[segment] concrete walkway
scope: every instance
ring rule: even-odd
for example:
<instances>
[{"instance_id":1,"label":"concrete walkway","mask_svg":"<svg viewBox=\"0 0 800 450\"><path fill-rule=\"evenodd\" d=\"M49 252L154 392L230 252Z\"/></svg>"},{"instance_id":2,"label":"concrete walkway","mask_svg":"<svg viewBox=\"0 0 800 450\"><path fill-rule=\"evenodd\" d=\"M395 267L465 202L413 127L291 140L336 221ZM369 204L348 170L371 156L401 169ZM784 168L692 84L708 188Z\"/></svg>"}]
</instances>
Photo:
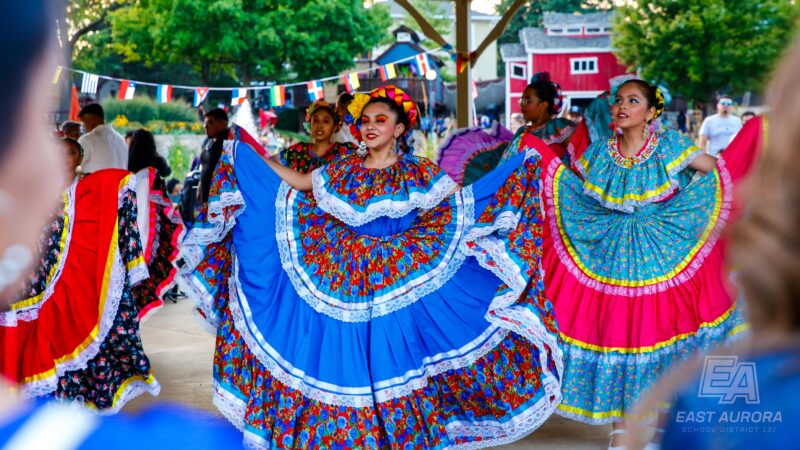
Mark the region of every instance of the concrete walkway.
<instances>
[{"instance_id":1,"label":"concrete walkway","mask_svg":"<svg viewBox=\"0 0 800 450\"><path fill-rule=\"evenodd\" d=\"M156 398L145 395L131 401L124 409L133 412L145 405L164 400L179 402L218 414L212 403L212 379L211 370L214 348L214 338L202 328L199 321L191 313L191 301L182 298L176 305L169 302L152 316L142 327L144 346L152 364L155 374L161 385L161 394ZM541 449L546 450L598 450L606 448L608 441L607 434L611 427L593 427L559 417L554 415L540 428L526 438L509 445L498 447L507 450Z\"/></svg>"}]
</instances>

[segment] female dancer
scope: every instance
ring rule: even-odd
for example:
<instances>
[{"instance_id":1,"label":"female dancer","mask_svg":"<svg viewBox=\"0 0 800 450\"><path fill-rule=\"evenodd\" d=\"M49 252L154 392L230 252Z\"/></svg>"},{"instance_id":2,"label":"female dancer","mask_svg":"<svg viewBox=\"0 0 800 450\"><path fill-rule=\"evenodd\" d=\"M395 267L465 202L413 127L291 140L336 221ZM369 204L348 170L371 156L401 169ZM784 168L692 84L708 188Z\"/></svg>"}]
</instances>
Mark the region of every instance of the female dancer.
<instances>
[{"instance_id":1,"label":"female dancer","mask_svg":"<svg viewBox=\"0 0 800 450\"><path fill-rule=\"evenodd\" d=\"M724 340L739 324L732 297L727 290L719 235L731 211L732 183L739 175L728 170L724 161L706 155L687 138L674 131L656 131L652 125L665 106L659 90L643 80L628 75L611 88L612 118L621 132L604 141L595 141L572 162L578 173L573 172L552 152L542 151L547 229L545 234L543 263L547 296L554 303L565 350L564 397L558 413L591 424L615 424L610 447L619 446L626 411L669 365L697 349L707 349Z\"/></svg>"},{"instance_id":2,"label":"female dancer","mask_svg":"<svg viewBox=\"0 0 800 450\"><path fill-rule=\"evenodd\" d=\"M637 408L642 413L665 401L672 402L672 415L664 435L663 448L687 450L717 448L736 450L754 448L794 448L797 444L798 432L792 419L800 414L800 408L796 400L800 390L799 354L800 346L800 286L797 282L800 271L800 255L796 250L800 244L796 231L800 223L800 214L796 200L800 192L800 161L797 151L800 141L797 124L800 119L800 96L795 84L800 74L800 39L796 39L770 85L769 132L761 117L748 121L725 152L724 157L731 158L729 151L745 144L752 152L763 145L767 146L745 191L747 214L732 229L730 264L736 268L736 279L743 292L752 331L740 342L713 353L714 359L698 359L660 382L648 399ZM709 391L703 385L704 374L723 373L726 364L734 383L720 384L733 401L724 401L718 396L698 395ZM707 419L702 424L686 422L685 417L697 418L699 412ZM707 427L715 432L685 432L690 425L694 428ZM642 437L630 441L638 443Z\"/></svg>"},{"instance_id":3,"label":"female dancer","mask_svg":"<svg viewBox=\"0 0 800 450\"><path fill-rule=\"evenodd\" d=\"M317 100L310 105L307 111L306 120L309 124L313 143L297 143L280 152L280 159L283 164L297 171L308 172L314 168L332 161L338 157L355 149L354 145L348 142L343 143L331 142L331 137L341 128L342 120L337 113L335 106L323 100Z\"/></svg>"},{"instance_id":4,"label":"female dancer","mask_svg":"<svg viewBox=\"0 0 800 450\"><path fill-rule=\"evenodd\" d=\"M184 228L181 218L167 195L163 176L168 175L171 171L163 157L158 154L154 137L148 130L140 129L132 134L129 150L128 170L136 174L137 196L137 219L143 250L145 262L148 268L149 278L133 288L133 293L139 308L139 316L142 320L162 306L165 294L174 283L177 268L174 264L178 255L178 245L184 233Z\"/></svg>"},{"instance_id":5,"label":"female dancer","mask_svg":"<svg viewBox=\"0 0 800 450\"><path fill-rule=\"evenodd\" d=\"M474 186L461 190L433 164L396 148L416 119L416 105L402 90L389 86L374 90L368 100L355 99L350 108L366 144L358 154L347 155L306 175L262 157L242 142L233 142L220 160L211 195L220 199L203 231L190 233L186 241L202 246L222 239L232 228L231 265L227 303L200 303L207 316L219 324L215 370L215 403L244 433L245 445L256 448L382 448L406 446L416 448L474 448L514 441L538 427L559 403L560 356L553 319L542 291L538 246L542 221L538 198L538 155L523 155ZM190 275L193 284L219 290L215 276L219 262L204 258ZM234 326L218 322L226 306ZM249 351L242 352L230 342L236 334Z\"/></svg>"},{"instance_id":6,"label":"female dancer","mask_svg":"<svg viewBox=\"0 0 800 450\"><path fill-rule=\"evenodd\" d=\"M585 124L576 124L565 118L557 117L562 107L562 96L559 84L551 80L549 72L539 72L534 75L519 100L520 106L524 121L529 124L519 128L505 147L491 146L476 151L468 159L463 170L463 176L455 179L462 179L465 185L470 184L497 166L511 159L526 148L521 145L521 138L528 133L542 140L568 164L576 152L583 150L588 143L588 132ZM495 154L502 152L499 157L492 155L483 155L487 152ZM446 155L440 155L440 162Z\"/></svg>"}]
</instances>

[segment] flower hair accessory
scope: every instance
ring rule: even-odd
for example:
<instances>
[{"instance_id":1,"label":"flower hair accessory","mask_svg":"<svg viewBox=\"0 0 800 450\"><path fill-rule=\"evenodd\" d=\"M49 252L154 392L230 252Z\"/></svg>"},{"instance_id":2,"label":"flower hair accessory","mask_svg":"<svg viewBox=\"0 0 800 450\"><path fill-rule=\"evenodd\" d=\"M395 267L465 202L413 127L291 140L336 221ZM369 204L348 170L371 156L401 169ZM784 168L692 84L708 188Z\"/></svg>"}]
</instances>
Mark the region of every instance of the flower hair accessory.
<instances>
[{"instance_id":1,"label":"flower hair accessory","mask_svg":"<svg viewBox=\"0 0 800 450\"><path fill-rule=\"evenodd\" d=\"M563 94L560 85L551 79L549 72L544 71L535 73L531 78L529 84L540 83L548 83L553 87L555 92L553 102L551 106L552 113L556 115L560 113L563 106Z\"/></svg>"},{"instance_id":2,"label":"flower hair accessory","mask_svg":"<svg viewBox=\"0 0 800 450\"><path fill-rule=\"evenodd\" d=\"M310 122L313 114L322 109L328 111L333 116L334 120L334 129L337 130L341 127L341 122L342 118L338 114L334 105L324 100L315 100L307 109L305 118L306 122Z\"/></svg>"},{"instance_id":3,"label":"flower hair accessory","mask_svg":"<svg viewBox=\"0 0 800 450\"><path fill-rule=\"evenodd\" d=\"M661 90L659 87L633 74L626 74L615 77L610 80L611 89L609 99L609 104L613 105L618 91L625 83L632 81L637 81L642 82L655 89L656 104L654 106L656 110L653 118L654 120L660 116L664 112L666 104L665 99Z\"/></svg>"}]
</instances>

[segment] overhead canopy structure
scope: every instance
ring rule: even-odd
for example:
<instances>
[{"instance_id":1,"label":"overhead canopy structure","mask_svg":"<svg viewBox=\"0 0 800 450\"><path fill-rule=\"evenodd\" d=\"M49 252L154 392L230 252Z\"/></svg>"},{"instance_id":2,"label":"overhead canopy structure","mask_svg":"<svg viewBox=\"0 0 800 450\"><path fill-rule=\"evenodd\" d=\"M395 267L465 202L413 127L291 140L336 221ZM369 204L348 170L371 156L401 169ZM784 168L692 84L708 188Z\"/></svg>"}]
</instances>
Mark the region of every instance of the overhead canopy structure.
<instances>
[{"instance_id":1,"label":"overhead canopy structure","mask_svg":"<svg viewBox=\"0 0 800 450\"><path fill-rule=\"evenodd\" d=\"M472 0L453 0L455 4L455 14L456 42L455 49L457 57L457 68L456 121L459 128L471 127L472 121L470 103L470 89L472 84L470 67L476 61L489 45L500 37L513 16L525 2L525 0L516 0L503 15L501 19L478 47L474 51L470 51L469 45L470 39L470 8ZM418 23L423 34L445 48L452 48L452 45L445 40L408 0L394 0L397 4L404 8Z\"/></svg>"}]
</instances>

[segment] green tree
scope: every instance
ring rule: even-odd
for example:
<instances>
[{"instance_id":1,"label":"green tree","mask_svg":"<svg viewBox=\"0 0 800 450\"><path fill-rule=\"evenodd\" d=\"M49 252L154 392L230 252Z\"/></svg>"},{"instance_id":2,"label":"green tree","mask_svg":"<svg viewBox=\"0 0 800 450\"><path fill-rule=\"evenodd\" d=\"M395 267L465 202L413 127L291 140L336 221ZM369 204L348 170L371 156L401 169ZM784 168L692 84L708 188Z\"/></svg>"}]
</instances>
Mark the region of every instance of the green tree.
<instances>
[{"instance_id":1,"label":"green tree","mask_svg":"<svg viewBox=\"0 0 800 450\"><path fill-rule=\"evenodd\" d=\"M758 92L777 59L791 38L800 16L800 5L784 0L635 0L619 8L613 23L612 42L621 63L637 68L643 77L668 86L672 92L681 94L688 99L703 101L713 100L715 94L737 95L749 90Z\"/></svg>"},{"instance_id":2,"label":"green tree","mask_svg":"<svg viewBox=\"0 0 800 450\"><path fill-rule=\"evenodd\" d=\"M245 85L256 79L286 80L309 79L336 73L351 66L355 55L370 49L384 37L390 20L384 8L365 9L361 1L293 0L140 0L129 7L117 10L110 15L113 48L127 62L143 62L150 65L167 63L190 66L206 86L212 84L222 73Z\"/></svg>"}]
</instances>

